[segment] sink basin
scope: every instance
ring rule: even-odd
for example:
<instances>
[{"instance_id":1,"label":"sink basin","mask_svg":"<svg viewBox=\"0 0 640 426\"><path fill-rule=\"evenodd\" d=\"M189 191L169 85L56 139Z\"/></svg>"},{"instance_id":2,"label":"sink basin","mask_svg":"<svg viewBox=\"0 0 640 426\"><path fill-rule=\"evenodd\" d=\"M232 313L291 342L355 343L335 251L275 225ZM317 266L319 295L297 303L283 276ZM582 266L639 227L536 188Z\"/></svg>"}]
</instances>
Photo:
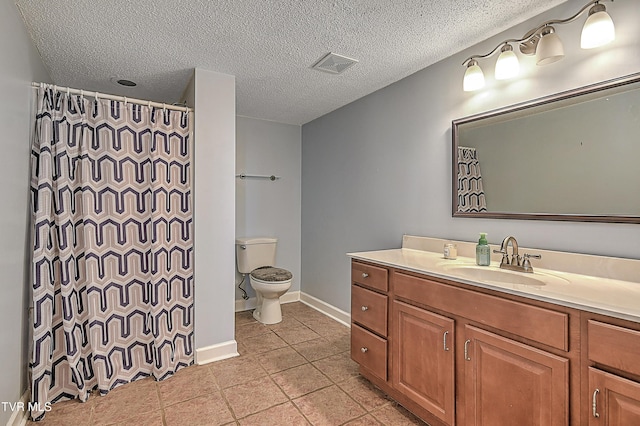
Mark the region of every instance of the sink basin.
<instances>
[{"instance_id":1,"label":"sink basin","mask_svg":"<svg viewBox=\"0 0 640 426\"><path fill-rule=\"evenodd\" d=\"M471 265L451 265L444 268L453 275L477 281L481 281L499 283L532 286L542 286L546 285L545 278L531 274L506 270L502 269L487 267L482 267Z\"/></svg>"}]
</instances>

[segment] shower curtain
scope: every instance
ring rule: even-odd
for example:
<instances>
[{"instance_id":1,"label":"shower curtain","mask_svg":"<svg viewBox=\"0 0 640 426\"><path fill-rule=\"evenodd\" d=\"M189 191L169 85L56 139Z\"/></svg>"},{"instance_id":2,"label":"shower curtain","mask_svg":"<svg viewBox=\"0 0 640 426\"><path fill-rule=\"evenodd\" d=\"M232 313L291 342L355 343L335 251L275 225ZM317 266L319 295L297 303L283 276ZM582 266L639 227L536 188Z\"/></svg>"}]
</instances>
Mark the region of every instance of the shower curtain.
<instances>
[{"instance_id":1,"label":"shower curtain","mask_svg":"<svg viewBox=\"0 0 640 426\"><path fill-rule=\"evenodd\" d=\"M33 303L32 357L30 365L32 419L42 419L46 402L75 398L86 401L93 388L104 394L118 386L150 375L160 381L193 362L193 226L191 176L191 156L188 113L123 102L87 99L43 86L38 89L37 110L31 156Z\"/></svg>"},{"instance_id":2,"label":"shower curtain","mask_svg":"<svg viewBox=\"0 0 640 426\"><path fill-rule=\"evenodd\" d=\"M486 201L483 187L479 161L477 157L477 153L475 148L465 147L458 147L458 212L487 212Z\"/></svg>"}]
</instances>

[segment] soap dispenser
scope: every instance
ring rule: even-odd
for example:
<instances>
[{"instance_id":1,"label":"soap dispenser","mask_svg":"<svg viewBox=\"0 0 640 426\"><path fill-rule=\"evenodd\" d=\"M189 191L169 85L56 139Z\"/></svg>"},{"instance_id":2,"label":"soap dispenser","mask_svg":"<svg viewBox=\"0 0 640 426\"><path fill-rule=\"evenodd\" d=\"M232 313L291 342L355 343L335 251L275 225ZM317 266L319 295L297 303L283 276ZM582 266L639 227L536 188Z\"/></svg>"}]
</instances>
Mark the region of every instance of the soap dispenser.
<instances>
[{"instance_id":1,"label":"soap dispenser","mask_svg":"<svg viewBox=\"0 0 640 426\"><path fill-rule=\"evenodd\" d=\"M480 266L490 266L490 248L486 239L486 233L480 233L480 237L478 243L476 247L476 264Z\"/></svg>"}]
</instances>

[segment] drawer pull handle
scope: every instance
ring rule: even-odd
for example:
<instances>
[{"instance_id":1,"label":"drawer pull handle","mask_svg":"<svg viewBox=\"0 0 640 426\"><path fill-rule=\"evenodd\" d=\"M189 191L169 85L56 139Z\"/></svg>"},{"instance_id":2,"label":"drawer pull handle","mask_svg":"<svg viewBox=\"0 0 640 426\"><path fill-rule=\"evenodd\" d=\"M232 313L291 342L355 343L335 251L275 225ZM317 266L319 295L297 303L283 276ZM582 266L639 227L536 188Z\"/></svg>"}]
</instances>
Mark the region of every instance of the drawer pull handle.
<instances>
[{"instance_id":1,"label":"drawer pull handle","mask_svg":"<svg viewBox=\"0 0 640 426\"><path fill-rule=\"evenodd\" d=\"M592 402L592 413L594 418L598 418L599 417L599 413L597 413L597 396L600 391L598 390L600 389L595 389L594 393L593 391Z\"/></svg>"},{"instance_id":2,"label":"drawer pull handle","mask_svg":"<svg viewBox=\"0 0 640 426\"><path fill-rule=\"evenodd\" d=\"M366 278L370 276L369 275L368 273L364 273L363 271L362 276L362 278Z\"/></svg>"},{"instance_id":3,"label":"drawer pull handle","mask_svg":"<svg viewBox=\"0 0 640 426\"><path fill-rule=\"evenodd\" d=\"M361 350L362 353L366 353L368 350L368 348L366 347L362 347Z\"/></svg>"},{"instance_id":4,"label":"drawer pull handle","mask_svg":"<svg viewBox=\"0 0 640 426\"><path fill-rule=\"evenodd\" d=\"M363 312L367 311L369 309L368 306L362 306L361 309Z\"/></svg>"},{"instance_id":5,"label":"drawer pull handle","mask_svg":"<svg viewBox=\"0 0 640 426\"><path fill-rule=\"evenodd\" d=\"M447 336L449 332L447 331L445 331L443 335L443 343L444 351L449 351L449 348L447 346Z\"/></svg>"},{"instance_id":6,"label":"drawer pull handle","mask_svg":"<svg viewBox=\"0 0 640 426\"><path fill-rule=\"evenodd\" d=\"M471 360L468 356L468 344L472 341L470 340L466 340L464 344L464 357L466 361L471 361Z\"/></svg>"}]
</instances>

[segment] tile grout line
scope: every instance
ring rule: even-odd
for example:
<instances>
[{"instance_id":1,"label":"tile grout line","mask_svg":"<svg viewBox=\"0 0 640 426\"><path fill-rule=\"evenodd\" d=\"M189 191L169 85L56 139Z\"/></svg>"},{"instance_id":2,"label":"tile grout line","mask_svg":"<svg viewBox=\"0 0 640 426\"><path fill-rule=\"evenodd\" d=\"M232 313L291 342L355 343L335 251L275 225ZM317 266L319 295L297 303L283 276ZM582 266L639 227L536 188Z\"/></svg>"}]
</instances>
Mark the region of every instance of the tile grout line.
<instances>
[{"instance_id":1,"label":"tile grout line","mask_svg":"<svg viewBox=\"0 0 640 426\"><path fill-rule=\"evenodd\" d=\"M161 395L160 388L157 382L155 384L156 393L159 401L160 409L160 413L163 425L163 426L167 426L165 410L164 409L164 400Z\"/></svg>"}]
</instances>

